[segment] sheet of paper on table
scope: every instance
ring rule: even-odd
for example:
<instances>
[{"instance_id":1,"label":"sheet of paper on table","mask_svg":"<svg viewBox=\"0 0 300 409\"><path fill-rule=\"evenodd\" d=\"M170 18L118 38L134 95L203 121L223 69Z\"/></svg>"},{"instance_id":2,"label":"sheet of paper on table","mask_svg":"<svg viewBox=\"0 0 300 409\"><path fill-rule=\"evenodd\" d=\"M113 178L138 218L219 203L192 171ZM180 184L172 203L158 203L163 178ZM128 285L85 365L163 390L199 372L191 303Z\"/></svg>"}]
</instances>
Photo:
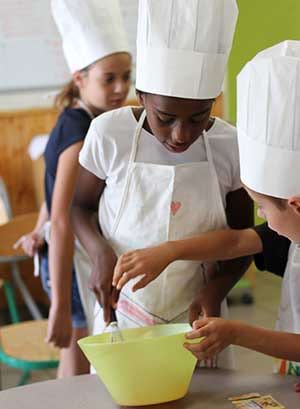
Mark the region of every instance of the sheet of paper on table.
<instances>
[{"instance_id":1,"label":"sheet of paper on table","mask_svg":"<svg viewBox=\"0 0 300 409\"><path fill-rule=\"evenodd\" d=\"M284 409L286 408L277 401L270 395L265 395L267 396L253 397L249 399L245 399L233 401L232 402L236 409Z\"/></svg>"}]
</instances>

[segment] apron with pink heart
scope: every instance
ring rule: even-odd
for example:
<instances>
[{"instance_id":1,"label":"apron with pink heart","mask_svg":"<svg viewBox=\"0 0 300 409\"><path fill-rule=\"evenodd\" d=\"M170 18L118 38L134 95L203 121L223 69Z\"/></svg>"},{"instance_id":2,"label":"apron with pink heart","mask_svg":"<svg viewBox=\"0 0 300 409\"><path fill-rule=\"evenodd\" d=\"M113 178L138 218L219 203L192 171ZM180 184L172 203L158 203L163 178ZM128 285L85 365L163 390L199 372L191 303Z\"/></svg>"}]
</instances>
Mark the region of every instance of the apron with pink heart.
<instances>
[{"instance_id":1,"label":"apron with pink heart","mask_svg":"<svg viewBox=\"0 0 300 409\"><path fill-rule=\"evenodd\" d=\"M118 256L129 250L153 246L168 240L176 240L188 237L211 230L223 228L227 226L218 180L206 134L203 135L207 153L207 161L189 163L173 166L136 162L136 158L141 130L146 116L144 111L138 123L134 137L132 148L122 200L113 226L103 225L107 221L101 220L103 231L109 232L108 240ZM188 322L188 312L191 304L201 288L210 278L209 273L210 269L202 263L197 261L178 261L173 263L155 280L143 289L132 293L133 280L128 283L121 292L117 310L118 323L120 328L143 326L166 323ZM231 351L225 351L207 365L233 368ZM102 331L104 326L102 314L95 310L97 316L95 320L94 333ZM221 309L224 317L226 306L224 302Z\"/></svg>"}]
</instances>

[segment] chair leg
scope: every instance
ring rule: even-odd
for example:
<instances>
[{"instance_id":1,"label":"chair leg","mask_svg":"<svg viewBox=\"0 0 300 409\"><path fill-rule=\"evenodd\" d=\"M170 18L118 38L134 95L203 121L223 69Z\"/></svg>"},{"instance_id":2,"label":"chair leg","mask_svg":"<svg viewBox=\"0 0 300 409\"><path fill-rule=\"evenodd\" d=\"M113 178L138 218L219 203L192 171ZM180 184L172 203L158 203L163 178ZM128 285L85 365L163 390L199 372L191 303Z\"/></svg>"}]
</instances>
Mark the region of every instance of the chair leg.
<instances>
[{"instance_id":1,"label":"chair leg","mask_svg":"<svg viewBox=\"0 0 300 409\"><path fill-rule=\"evenodd\" d=\"M25 385L30 377L30 371L26 370L25 369L22 373L22 374L17 386L20 386Z\"/></svg>"},{"instance_id":2,"label":"chair leg","mask_svg":"<svg viewBox=\"0 0 300 409\"><path fill-rule=\"evenodd\" d=\"M13 262L11 263L12 273L14 283L20 292L32 316L35 320L39 320L43 319L42 315L37 306L27 287L24 282L21 276L17 262Z\"/></svg>"},{"instance_id":3,"label":"chair leg","mask_svg":"<svg viewBox=\"0 0 300 409\"><path fill-rule=\"evenodd\" d=\"M14 290L10 282L6 281L4 283L4 290L7 301L12 323L16 323L20 322L20 317L18 312L17 307Z\"/></svg>"}]
</instances>

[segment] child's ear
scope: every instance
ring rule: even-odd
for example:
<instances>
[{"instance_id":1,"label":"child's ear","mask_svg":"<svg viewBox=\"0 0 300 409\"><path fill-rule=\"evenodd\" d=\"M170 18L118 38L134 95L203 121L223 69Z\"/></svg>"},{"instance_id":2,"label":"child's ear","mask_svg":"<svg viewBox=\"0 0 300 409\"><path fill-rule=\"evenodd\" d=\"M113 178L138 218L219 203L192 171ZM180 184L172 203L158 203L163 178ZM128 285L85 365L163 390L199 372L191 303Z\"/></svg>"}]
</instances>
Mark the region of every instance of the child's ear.
<instances>
[{"instance_id":1,"label":"child's ear","mask_svg":"<svg viewBox=\"0 0 300 409\"><path fill-rule=\"evenodd\" d=\"M144 107L145 107L145 94L143 92L136 90L136 94L138 102L138 104Z\"/></svg>"},{"instance_id":2,"label":"child's ear","mask_svg":"<svg viewBox=\"0 0 300 409\"><path fill-rule=\"evenodd\" d=\"M300 216L300 196L295 196L288 199L288 204L297 215Z\"/></svg>"},{"instance_id":3,"label":"child's ear","mask_svg":"<svg viewBox=\"0 0 300 409\"><path fill-rule=\"evenodd\" d=\"M78 88L81 89L83 85L84 76L82 72L78 71L77 71L73 73L72 76L73 81Z\"/></svg>"}]
</instances>

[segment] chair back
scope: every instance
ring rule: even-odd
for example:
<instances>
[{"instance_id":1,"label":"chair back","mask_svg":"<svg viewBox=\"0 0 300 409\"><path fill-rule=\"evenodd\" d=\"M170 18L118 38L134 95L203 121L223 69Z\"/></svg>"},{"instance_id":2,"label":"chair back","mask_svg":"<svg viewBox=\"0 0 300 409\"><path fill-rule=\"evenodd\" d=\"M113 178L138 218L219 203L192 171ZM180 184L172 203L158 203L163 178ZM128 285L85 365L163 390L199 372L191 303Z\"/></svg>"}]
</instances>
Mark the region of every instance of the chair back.
<instances>
[{"instance_id":1,"label":"chair back","mask_svg":"<svg viewBox=\"0 0 300 409\"><path fill-rule=\"evenodd\" d=\"M13 218L12 209L10 203L10 199L3 179L0 176L0 224L2 224L6 222L11 219Z\"/></svg>"}]
</instances>

